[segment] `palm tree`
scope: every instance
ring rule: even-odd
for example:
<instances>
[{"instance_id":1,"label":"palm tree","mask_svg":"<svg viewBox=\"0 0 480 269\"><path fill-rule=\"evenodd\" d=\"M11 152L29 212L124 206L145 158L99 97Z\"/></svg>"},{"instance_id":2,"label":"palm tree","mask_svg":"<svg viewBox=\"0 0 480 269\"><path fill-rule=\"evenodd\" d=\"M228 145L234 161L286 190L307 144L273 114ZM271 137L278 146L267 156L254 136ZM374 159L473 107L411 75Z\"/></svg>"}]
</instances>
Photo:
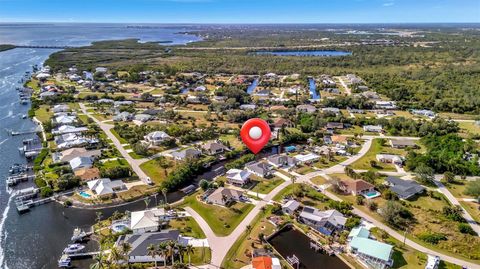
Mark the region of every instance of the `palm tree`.
<instances>
[{"instance_id":1,"label":"palm tree","mask_svg":"<svg viewBox=\"0 0 480 269\"><path fill-rule=\"evenodd\" d=\"M185 250L188 255L188 264L191 265L191 254L194 254L194 250L195 251L193 246L188 244L185 248Z\"/></svg>"},{"instance_id":2,"label":"palm tree","mask_svg":"<svg viewBox=\"0 0 480 269\"><path fill-rule=\"evenodd\" d=\"M165 204L168 204L167 197L168 190L166 188L162 188L161 193L162 191L163 197L164 195Z\"/></svg>"},{"instance_id":3,"label":"palm tree","mask_svg":"<svg viewBox=\"0 0 480 269\"><path fill-rule=\"evenodd\" d=\"M122 255L124 258L127 264L127 267L130 268L129 259L128 255L131 250L132 247L131 246L128 242L122 242L121 245L121 251Z\"/></svg>"},{"instance_id":4,"label":"palm tree","mask_svg":"<svg viewBox=\"0 0 480 269\"><path fill-rule=\"evenodd\" d=\"M295 184L296 178L294 175L292 178L291 176L292 184L292 194L295 198Z\"/></svg>"},{"instance_id":5,"label":"palm tree","mask_svg":"<svg viewBox=\"0 0 480 269\"><path fill-rule=\"evenodd\" d=\"M98 254L93 257L94 263L90 265L90 269L101 269L106 268L103 266L105 266L103 258L103 253L101 250Z\"/></svg>"},{"instance_id":6,"label":"palm tree","mask_svg":"<svg viewBox=\"0 0 480 269\"><path fill-rule=\"evenodd\" d=\"M148 206L150 202L149 196L148 198L147 196L144 200L146 207L147 210L148 208Z\"/></svg>"},{"instance_id":7,"label":"palm tree","mask_svg":"<svg viewBox=\"0 0 480 269\"><path fill-rule=\"evenodd\" d=\"M160 253L163 257L164 263L164 268L165 268L168 266L166 265L167 261L167 244L165 242L161 242L158 246L158 249Z\"/></svg>"},{"instance_id":8,"label":"palm tree","mask_svg":"<svg viewBox=\"0 0 480 269\"><path fill-rule=\"evenodd\" d=\"M120 253L118 248L116 247L112 247L110 251L110 261L111 259L112 263L117 264L117 263L122 257L122 255Z\"/></svg>"},{"instance_id":9,"label":"palm tree","mask_svg":"<svg viewBox=\"0 0 480 269\"><path fill-rule=\"evenodd\" d=\"M173 241L169 241L167 244L168 248L168 253L171 257L172 267L172 269L175 262L174 259L176 244L177 243Z\"/></svg>"},{"instance_id":10,"label":"palm tree","mask_svg":"<svg viewBox=\"0 0 480 269\"><path fill-rule=\"evenodd\" d=\"M147 247L147 254L148 256L152 256L154 260L155 268L157 268L157 259L154 258L157 256L157 247L156 249L155 245L151 244Z\"/></svg>"},{"instance_id":11,"label":"palm tree","mask_svg":"<svg viewBox=\"0 0 480 269\"><path fill-rule=\"evenodd\" d=\"M179 256L181 265L182 263L183 265L183 257L185 250L185 246L184 246L180 244L177 245L177 249Z\"/></svg>"}]
</instances>

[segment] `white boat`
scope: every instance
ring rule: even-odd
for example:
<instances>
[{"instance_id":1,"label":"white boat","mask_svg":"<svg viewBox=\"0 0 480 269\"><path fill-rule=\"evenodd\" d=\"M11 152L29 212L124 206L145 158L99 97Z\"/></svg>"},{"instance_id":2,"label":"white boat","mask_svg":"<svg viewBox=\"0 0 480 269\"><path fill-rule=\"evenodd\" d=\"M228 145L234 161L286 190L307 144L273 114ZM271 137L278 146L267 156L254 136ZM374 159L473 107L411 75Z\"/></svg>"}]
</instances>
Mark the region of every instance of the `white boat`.
<instances>
[{"instance_id":1,"label":"white boat","mask_svg":"<svg viewBox=\"0 0 480 269\"><path fill-rule=\"evenodd\" d=\"M72 242L75 242L83 240L83 239L87 234L79 228L75 228L72 236L71 239Z\"/></svg>"},{"instance_id":2,"label":"white boat","mask_svg":"<svg viewBox=\"0 0 480 269\"><path fill-rule=\"evenodd\" d=\"M70 244L64 249L63 253L67 254L71 254L76 253L84 249L86 247L80 244Z\"/></svg>"},{"instance_id":3,"label":"white boat","mask_svg":"<svg viewBox=\"0 0 480 269\"><path fill-rule=\"evenodd\" d=\"M61 267L66 268L71 266L71 259L68 255L64 254L65 255L62 255L60 259L58 261L58 267Z\"/></svg>"}]
</instances>

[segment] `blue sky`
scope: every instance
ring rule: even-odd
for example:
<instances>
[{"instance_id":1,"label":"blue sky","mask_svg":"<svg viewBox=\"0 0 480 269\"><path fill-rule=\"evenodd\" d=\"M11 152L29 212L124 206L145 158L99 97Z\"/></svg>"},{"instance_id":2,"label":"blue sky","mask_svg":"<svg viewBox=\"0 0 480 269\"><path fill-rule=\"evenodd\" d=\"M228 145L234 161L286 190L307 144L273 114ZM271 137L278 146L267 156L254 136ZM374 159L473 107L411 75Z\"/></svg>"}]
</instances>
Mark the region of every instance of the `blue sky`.
<instances>
[{"instance_id":1,"label":"blue sky","mask_svg":"<svg viewBox=\"0 0 480 269\"><path fill-rule=\"evenodd\" d=\"M144 23L150 22L155 23L378 23L415 22L480 22L480 0L0 0L0 22L122 22L131 23L135 22Z\"/></svg>"}]
</instances>

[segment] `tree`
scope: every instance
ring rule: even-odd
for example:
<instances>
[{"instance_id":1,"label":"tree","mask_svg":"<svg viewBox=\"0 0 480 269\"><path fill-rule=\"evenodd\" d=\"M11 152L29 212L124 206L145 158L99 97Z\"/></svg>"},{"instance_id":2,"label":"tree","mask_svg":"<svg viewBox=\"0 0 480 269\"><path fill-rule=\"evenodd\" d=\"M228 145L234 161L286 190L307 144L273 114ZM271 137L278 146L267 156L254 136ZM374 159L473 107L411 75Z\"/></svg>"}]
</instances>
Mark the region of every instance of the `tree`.
<instances>
[{"instance_id":1,"label":"tree","mask_svg":"<svg viewBox=\"0 0 480 269\"><path fill-rule=\"evenodd\" d=\"M452 172L448 171L444 173L444 176L442 180L447 183L454 183L455 181L455 176Z\"/></svg>"},{"instance_id":2,"label":"tree","mask_svg":"<svg viewBox=\"0 0 480 269\"><path fill-rule=\"evenodd\" d=\"M90 265L90 269L104 269L105 267L105 265L103 257L103 253L101 250L98 254L93 257L94 263Z\"/></svg>"},{"instance_id":3,"label":"tree","mask_svg":"<svg viewBox=\"0 0 480 269\"><path fill-rule=\"evenodd\" d=\"M203 190L205 191L209 189L210 188L210 184L207 180L203 179L199 182L199 184L202 189Z\"/></svg>"},{"instance_id":4,"label":"tree","mask_svg":"<svg viewBox=\"0 0 480 269\"><path fill-rule=\"evenodd\" d=\"M156 260L157 252L158 252L156 247L154 246L156 245L150 244L147 248L147 255L153 257L155 266L156 269L157 267L157 258Z\"/></svg>"},{"instance_id":5,"label":"tree","mask_svg":"<svg viewBox=\"0 0 480 269\"><path fill-rule=\"evenodd\" d=\"M133 148L134 153L144 156L148 155L148 146L140 142L138 142L134 144L132 148Z\"/></svg>"},{"instance_id":6,"label":"tree","mask_svg":"<svg viewBox=\"0 0 480 269\"><path fill-rule=\"evenodd\" d=\"M158 244L158 248L160 255L162 255L164 262L164 268L167 268L167 260L168 248L166 242L160 242L162 243Z\"/></svg>"},{"instance_id":7,"label":"tree","mask_svg":"<svg viewBox=\"0 0 480 269\"><path fill-rule=\"evenodd\" d=\"M127 263L127 267L130 268L129 257L129 252L131 251L132 247L128 242L122 242L120 246L120 251L124 259Z\"/></svg>"},{"instance_id":8,"label":"tree","mask_svg":"<svg viewBox=\"0 0 480 269\"><path fill-rule=\"evenodd\" d=\"M478 197L480 200L480 181L478 178L477 180L468 182L464 192L467 196L468 195L475 197Z\"/></svg>"},{"instance_id":9,"label":"tree","mask_svg":"<svg viewBox=\"0 0 480 269\"><path fill-rule=\"evenodd\" d=\"M194 250L195 250L193 246L189 244L187 246L186 244L185 251L187 253L188 257L188 264L191 265L191 254L194 254Z\"/></svg>"},{"instance_id":10,"label":"tree","mask_svg":"<svg viewBox=\"0 0 480 269\"><path fill-rule=\"evenodd\" d=\"M425 184L429 184L429 185L433 184L434 176L434 169L424 164L419 165L421 166L416 167L415 172L417 175L417 179L421 182Z\"/></svg>"},{"instance_id":11,"label":"tree","mask_svg":"<svg viewBox=\"0 0 480 269\"><path fill-rule=\"evenodd\" d=\"M356 198L356 204L359 205L363 205L364 203L364 198L365 200L364 196L360 195L357 195Z\"/></svg>"},{"instance_id":12,"label":"tree","mask_svg":"<svg viewBox=\"0 0 480 269\"><path fill-rule=\"evenodd\" d=\"M168 241L167 243L167 247L168 253L171 258L172 266L173 268L173 264L175 263L174 255L175 255L176 246L177 246L176 242L172 241Z\"/></svg>"},{"instance_id":13,"label":"tree","mask_svg":"<svg viewBox=\"0 0 480 269\"><path fill-rule=\"evenodd\" d=\"M389 224L395 227L402 228L400 227L405 227L409 222L413 220L413 216L412 213L402 206L399 202L390 200L386 202L386 203L381 209L380 213L384 220Z\"/></svg>"},{"instance_id":14,"label":"tree","mask_svg":"<svg viewBox=\"0 0 480 269\"><path fill-rule=\"evenodd\" d=\"M162 191L163 197L164 195L165 204L168 204L167 198L167 194L168 192L167 188L162 188L161 193Z\"/></svg>"},{"instance_id":15,"label":"tree","mask_svg":"<svg viewBox=\"0 0 480 269\"><path fill-rule=\"evenodd\" d=\"M368 200L367 207L370 209L368 210L375 211L378 209L378 204L375 202L370 200L369 202Z\"/></svg>"}]
</instances>

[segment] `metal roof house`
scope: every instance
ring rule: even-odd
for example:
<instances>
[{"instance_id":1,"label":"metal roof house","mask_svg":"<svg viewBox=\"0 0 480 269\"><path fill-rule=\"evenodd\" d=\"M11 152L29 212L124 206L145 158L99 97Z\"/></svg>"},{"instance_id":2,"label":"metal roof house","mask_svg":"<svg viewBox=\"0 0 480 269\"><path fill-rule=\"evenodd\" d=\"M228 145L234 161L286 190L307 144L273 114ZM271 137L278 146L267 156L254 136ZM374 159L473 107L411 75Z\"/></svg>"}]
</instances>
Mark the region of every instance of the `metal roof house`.
<instances>
[{"instance_id":1,"label":"metal roof house","mask_svg":"<svg viewBox=\"0 0 480 269\"><path fill-rule=\"evenodd\" d=\"M392 176L388 176L385 182L389 187L390 185L390 190L397 194L397 196L401 199L408 199L419 193L423 192L425 189L423 186L412 180L403 180L397 177Z\"/></svg>"},{"instance_id":2,"label":"metal roof house","mask_svg":"<svg viewBox=\"0 0 480 269\"><path fill-rule=\"evenodd\" d=\"M153 232L141 234L129 234L125 236L121 236L116 243L118 246L121 242L125 242L131 244L131 250L128 254L128 262L133 263L140 263L153 262L155 261L160 262L164 261L165 257L161 255L157 255L154 257L147 254L147 250L148 246L153 245L157 245L163 242L174 241L178 241L181 233L177 230L166 230L158 232Z\"/></svg>"},{"instance_id":3,"label":"metal roof house","mask_svg":"<svg viewBox=\"0 0 480 269\"><path fill-rule=\"evenodd\" d=\"M310 226L320 232L326 235L330 235L335 231L343 229L347 219L343 214L336 210L331 210L321 211L316 208L305 206L299 216L299 220L304 223Z\"/></svg>"}]
</instances>

